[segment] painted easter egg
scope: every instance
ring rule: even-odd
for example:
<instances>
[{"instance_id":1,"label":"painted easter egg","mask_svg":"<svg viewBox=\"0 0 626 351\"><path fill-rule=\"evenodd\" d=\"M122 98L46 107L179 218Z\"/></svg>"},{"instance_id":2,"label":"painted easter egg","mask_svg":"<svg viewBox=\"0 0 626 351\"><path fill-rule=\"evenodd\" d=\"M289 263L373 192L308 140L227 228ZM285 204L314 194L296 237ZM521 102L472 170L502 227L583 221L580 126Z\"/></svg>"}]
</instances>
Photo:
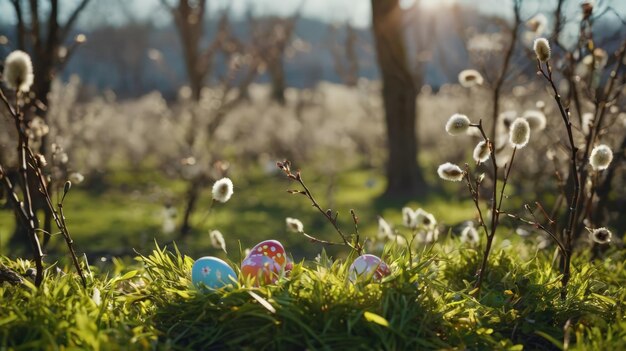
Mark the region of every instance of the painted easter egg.
<instances>
[{"instance_id":1,"label":"painted easter egg","mask_svg":"<svg viewBox=\"0 0 626 351\"><path fill-rule=\"evenodd\" d=\"M391 273L389 267L377 256L369 254L365 254L355 259L349 269L349 278L352 282L368 280L371 279L375 281L380 281L384 277Z\"/></svg>"},{"instance_id":2,"label":"painted easter egg","mask_svg":"<svg viewBox=\"0 0 626 351\"><path fill-rule=\"evenodd\" d=\"M274 260L281 267L285 266L286 261L285 250L283 246L279 241L275 240L267 240L261 242L252 248L248 256L249 257L256 255L261 255L266 256Z\"/></svg>"},{"instance_id":3,"label":"painted easter egg","mask_svg":"<svg viewBox=\"0 0 626 351\"><path fill-rule=\"evenodd\" d=\"M293 262L288 258L286 261L284 268L284 273L286 277L290 276L291 272L293 269Z\"/></svg>"},{"instance_id":4,"label":"painted easter egg","mask_svg":"<svg viewBox=\"0 0 626 351\"><path fill-rule=\"evenodd\" d=\"M233 269L224 261L216 257L206 256L195 261L192 267L192 282L195 286L199 287L203 285L210 288L216 289L237 281L237 276Z\"/></svg>"},{"instance_id":5,"label":"painted easter egg","mask_svg":"<svg viewBox=\"0 0 626 351\"><path fill-rule=\"evenodd\" d=\"M284 270L287 272L289 272L293 270L293 262L289 259L287 259L287 261L285 265Z\"/></svg>"},{"instance_id":6,"label":"painted easter egg","mask_svg":"<svg viewBox=\"0 0 626 351\"><path fill-rule=\"evenodd\" d=\"M269 257L264 255L250 255L241 263L241 271L244 278L252 277L256 285L274 283L278 280L281 272L281 266L276 261Z\"/></svg>"}]
</instances>

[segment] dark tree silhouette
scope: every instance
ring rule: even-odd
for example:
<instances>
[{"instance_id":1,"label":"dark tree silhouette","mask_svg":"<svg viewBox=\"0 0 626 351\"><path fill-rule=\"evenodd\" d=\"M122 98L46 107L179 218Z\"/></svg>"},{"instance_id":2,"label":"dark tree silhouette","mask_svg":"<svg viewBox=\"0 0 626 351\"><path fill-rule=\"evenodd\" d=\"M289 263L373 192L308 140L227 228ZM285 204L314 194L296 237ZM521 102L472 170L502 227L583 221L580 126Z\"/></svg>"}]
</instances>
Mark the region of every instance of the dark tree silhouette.
<instances>
[{"instance_id":1,"label":"dark tree silhouette","mask_svg":"<svg viewBox=\"0 0 626 351\"><path fill-rule=\"evenodd\" d=\"M85 41L85 37L81 35L77 36L70 44L66 43L73 27L80 15L89 4L90 0L80 0L70 12L64 24L60 18L61 1L55 0L31 0L27 1L17 0L11 0L17 21L16 26L17 42L16 48L30 53L33 62L34 74L34 81L30 91L37 98L29 100L24 108L26 121L36 116L40 117L47 122L48 98L52 83L58 72L62 70L71 58L77 47ZM44 231L45 235L44 244L48 242L52 226L52 214L40 194L36 193L32 195L34 211L43 210L45 215L44 224ZM16 210L16 229L10 241L10 247L21 247L27 245L26 238L26 230L18 219ZM44 134L39 150L33 150L46 156L48 141ZM9 170L9 177L12 177L13 170ZM66 0L63 4L67 4Z\"/></svg>"},{"instance_id":2,"label":"dark tree silhouette","mask_svg":"<svg viewBox=\"0 0 626 351\"><path fill-rule=\"evenodd\" d=\"M414 195L425 192L425 183L420 169L417 162L418 143L416 131L416 122L417 118L416 103L417 94L421 85L421 79L416 79L411 71L404 39L403 24L403 11L399 4L399 0L372 0L373 31L376 44L377 59L382 78L382 91L387 129L388 153L386 172L388 182L385 194L389 196Z\"/></svg>"}]
</instances>

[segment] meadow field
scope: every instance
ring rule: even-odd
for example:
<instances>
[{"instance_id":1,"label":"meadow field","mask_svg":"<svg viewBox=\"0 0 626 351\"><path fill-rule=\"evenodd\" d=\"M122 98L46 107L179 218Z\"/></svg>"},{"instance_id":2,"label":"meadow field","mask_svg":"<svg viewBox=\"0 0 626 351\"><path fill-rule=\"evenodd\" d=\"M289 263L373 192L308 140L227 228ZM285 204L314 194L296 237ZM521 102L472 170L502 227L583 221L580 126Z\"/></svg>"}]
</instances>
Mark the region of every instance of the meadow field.
<instances>
[{"instance_id":1,"label":"meadow field","mask_svg":"<svg viewBox=\"0 0 626 351\"><path fill-rule=\"evenodd\" d=\"M360 27L355 6L353 23L333 24L306 15L338 5L301 3L287 16L267 1L266 13L253 6L213 8L204 1L145 1L112 8L87 0L63 2L11 0L0 23L0 350L626 350L626 252L624 248L626 192L626 9L619 1L506 0L506 12L490 12L487 5L456 2L377 0L356 2L368 6L367 25ZM96 14L106 10L112 16L100 23Z\"/></svg>"}]
</instances>

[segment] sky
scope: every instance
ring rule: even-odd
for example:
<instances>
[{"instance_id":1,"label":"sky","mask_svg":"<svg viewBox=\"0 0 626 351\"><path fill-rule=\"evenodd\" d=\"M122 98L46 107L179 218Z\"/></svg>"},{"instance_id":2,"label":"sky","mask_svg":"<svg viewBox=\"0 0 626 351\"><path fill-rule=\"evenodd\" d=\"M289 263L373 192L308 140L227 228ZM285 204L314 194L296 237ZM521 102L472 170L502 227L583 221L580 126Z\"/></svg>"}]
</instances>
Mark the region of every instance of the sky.
<instances>
[{"instance_id":1,"label":"sky","mask_svg":"<svg viewBox=\"0 0 626 351\"><path fill-rule=\"evenodd\" d=\"M229 2L234 16L241 16L245 14L247 8L252 7L257 14L269 14L288 15L293 14L302 3L301 14L304 17L317 19L328 22L349 22L356 27L365 28L370 26L371 20L370 0L208 0L209 7L215 10L225 7ZM136 19L151 17L156 25L163 24L170 21L170 17L161 5L161 0L95 0L88 6L89 14L81 18L79 25L84 26L103 24L103 22L116 23L124 22L127 17L131 16ZM14 23L15 20L12 7L8 1L0 1L0 21ZM426 8L435 8L441 4L448 4L456 2L471 3L477 1L467 0L417 0L422 2ZM71 10L78 1L74 0L63 0L60 5L66 7L61 9L61 13L66 13ZM402 5L408 6L416 0L401 0ZM498 0L479 0L483 3L492 2ZM177 0L167 0L173 4ZM494 7L485 7L486 10Z\"/></svg>"},{"instance_id":2,"label":"sky","mask_svg":"<svg viewBox=\"0 0 626 351\"><path fill-rule=\"evenodd\" d=\"M371 20L370 0L207 0L210 8L213 12L230 4L232 13L236 16L243 16L251 5L256 14L267 14L290 15L302 4L301 15L305 17L317 19L328 22L350 22L354 27L365 28L370 26ZM171 19L170 15L164 9L160 0L93 0L79 24L83 28L105 24L124 23L128 18L137 19L151 18L155 25L167 24ZM416 1L421 1L424 10L437 10L443 5L458 3L475 6L483 13L510 16L511 12L510 1L502 0L400 0L403 6L408 6ZM0 22L14 23L15 19L12 8L8 0L0 0ZM555 1L537 0L529 0L524 4L532 11L541 11L542 6L547 10L552 10ZM621 13L626 13L626 0L596 0L599 7L611 6ZM61 13L66 13L72 9L79 0L62 0L61 5ZM567 0L570 6L576 7L584 0ZM173 4L178 0L166 0Z\"/></svg>"}]
</instances>

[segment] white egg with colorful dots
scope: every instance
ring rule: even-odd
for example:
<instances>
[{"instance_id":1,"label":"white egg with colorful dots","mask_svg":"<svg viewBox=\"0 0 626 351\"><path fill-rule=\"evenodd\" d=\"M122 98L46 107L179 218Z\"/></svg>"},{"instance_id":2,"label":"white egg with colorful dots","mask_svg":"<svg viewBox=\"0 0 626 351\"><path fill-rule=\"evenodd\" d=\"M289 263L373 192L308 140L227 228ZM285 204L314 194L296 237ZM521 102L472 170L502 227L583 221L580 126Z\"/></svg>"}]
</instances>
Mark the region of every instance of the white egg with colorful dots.
<instances>
[{"instance_id":1,"label":"white egg with colorful dots","mask_svg":"<svg viewBox=\"0 0 626 351\"><path fill-rule=\"evenodd\" d=\"M286 255L285 250L283 246L279 241L275 240L266 240L261 242L252 248L248 256L249 257L256 255L261 255L266 256L274 260L279 266L284 267L286 260Z\"/></svg>"},{"instance_id":2,"label":"white egg with colorful dots","mask_svg":"<svg viewBox=\"0 0 626 351\"><path fill-rule=\"evenodd\" d=\"M370 254L366 254L356 258L349 268L349 278L353 283L359 281L366 281L370 280L375 281L380 281L384 277L391 273L389 268L386 263L382 261L379 257Z\"/></svg>"},{"instance_id":3,"label":"white egg with colorful dots","mask_svg":"<svg viewBox=\"0 0 626 351\"><path fill-rule=\"evenodd\" d=\"M192 282L194 286L199 287L205 286L213 289L217 289L230 284L234 284L237 280L236 272L224 261L216 257L206 256L195 261L192 267Z\"/></svg>"}]
</instances>

